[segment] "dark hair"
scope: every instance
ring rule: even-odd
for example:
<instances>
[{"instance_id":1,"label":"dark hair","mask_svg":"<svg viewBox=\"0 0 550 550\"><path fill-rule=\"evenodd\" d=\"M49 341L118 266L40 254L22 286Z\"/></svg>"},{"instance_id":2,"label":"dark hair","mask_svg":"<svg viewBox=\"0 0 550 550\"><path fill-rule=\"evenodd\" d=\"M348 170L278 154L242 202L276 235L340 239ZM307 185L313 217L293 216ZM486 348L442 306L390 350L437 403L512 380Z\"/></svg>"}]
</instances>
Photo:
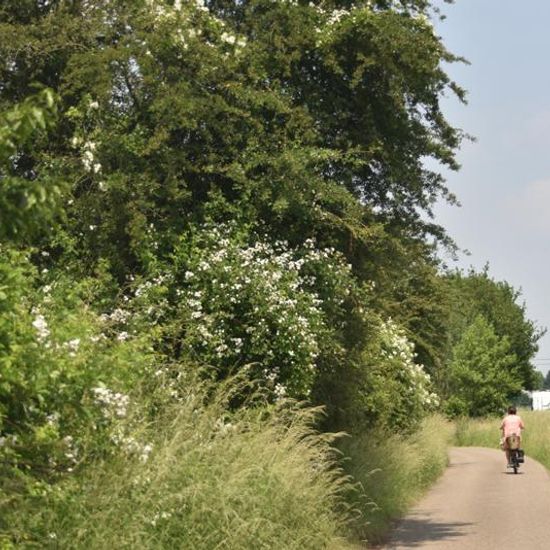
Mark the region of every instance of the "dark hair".
<instances>
[{"instance_id":1,"label":"dark hair","mask_svg":"<svg viewBox=\"0 0 550 550\"><path fill-rule=\"evenodd\" d=\"M517 411L515 406L509 406L508 409L508 414L510 414L515 415Z\"/></svg>"}]
</instances>

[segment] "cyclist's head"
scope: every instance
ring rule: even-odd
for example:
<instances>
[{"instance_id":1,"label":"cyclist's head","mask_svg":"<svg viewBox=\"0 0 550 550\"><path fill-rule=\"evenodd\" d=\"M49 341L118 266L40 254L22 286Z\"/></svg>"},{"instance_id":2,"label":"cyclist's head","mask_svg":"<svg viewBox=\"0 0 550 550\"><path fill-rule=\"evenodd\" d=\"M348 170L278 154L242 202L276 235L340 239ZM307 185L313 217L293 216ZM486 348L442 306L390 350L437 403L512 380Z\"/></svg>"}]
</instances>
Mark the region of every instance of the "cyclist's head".
<instances>
[{"instance_id":1,"label":"cyclist's head","mask_svg":"<svg viewBox=\"0 0 550 550\"><path fill-rule=\"evenodd\" d=\"M508 409L508 414L515 415L517 411L515 406L509 406Z\"/></svg>"}]
</instances>

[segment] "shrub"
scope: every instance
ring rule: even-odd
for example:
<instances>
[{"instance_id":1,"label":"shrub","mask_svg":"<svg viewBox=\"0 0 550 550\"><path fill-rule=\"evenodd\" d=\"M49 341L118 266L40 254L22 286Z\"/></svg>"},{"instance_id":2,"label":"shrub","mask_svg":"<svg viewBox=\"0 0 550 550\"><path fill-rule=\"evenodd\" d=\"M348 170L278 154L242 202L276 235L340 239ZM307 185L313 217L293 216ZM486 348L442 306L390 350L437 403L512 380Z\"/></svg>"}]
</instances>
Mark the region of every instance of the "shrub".
<instances>
[{"instance_id":1,"label":"shrub","mask_svg":"<svg viewBox=\"0 0 550 550\"><path fill-rule=\"evenodd\" d=\"M159 274L147 280L136 282L132 307L144 314L141 323L162 324L166 340L173 348L168 352L182 355L211 368L215 378L221 379L247 365L252 377L264 380L278 397L308 397L316 375L319 356L339 344L336 336L346 297L353 282L350 269L341 256L332 249L317 250L312 241L306 241L302 247L293 249L285 242L270 244L267 239L234 226L201 226L182 236L171 261Z\"/></svg>"},{"instance_id":2,"label":"shrub","mask_svg":"<svg viewBox=\"0 0 550 550\"><path fill-rule=\"evenodd\" d=\"M111 444L111 419L125 416L127 405L127 392L146 372L150 365L149 340L146 334L138 336L121 332L93 311L85 299L89 281L74 284L60 276L51 277L47 269L41 274L31 264L28 254L0 247L0 530L7 527L5 510L17 496L47 490L49 483L69 474L81 464L87 454L104 453ZM94 281L95 287L101 287L101 282Z\"/></svg>"},{"instance_id":3,"label":"shrub","mask_svg":"<svg viewBox=\"0 0 550 550\"><path fill-rule=\"evenodd\" d=\"M368 433L374 427L381 430L391 432L410 433L415 430L426 415L437 408L439 403L437 395L431 391L432 387L430 377L419 364L415 363L414 345L410 342L401 328L391 320L383 321L375 313L368 311L361 314L363 318L362 323L368 326L362 341L359 341L357 350L352 350L330 371L326 372L318 390L320 401L328 403L333 428L346 430L356 434Z\"/></svg>"}]
</instances>

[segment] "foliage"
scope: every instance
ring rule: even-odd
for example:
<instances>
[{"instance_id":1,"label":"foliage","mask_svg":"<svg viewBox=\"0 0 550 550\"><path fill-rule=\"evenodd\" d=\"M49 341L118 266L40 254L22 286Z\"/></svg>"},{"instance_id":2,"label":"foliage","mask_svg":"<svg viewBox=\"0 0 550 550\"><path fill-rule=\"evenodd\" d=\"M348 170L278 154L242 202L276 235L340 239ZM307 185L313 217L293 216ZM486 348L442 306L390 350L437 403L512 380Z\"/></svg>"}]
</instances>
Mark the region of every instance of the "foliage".
<instances>
[{"instance_id":1,"label":"foliage","mask_svg":"<svg viewBox=\"0 0 550 550\"><path fill-rule=\"evenodd\" d=\"M438 393L445 389L445 369L447 361L449 331L452 308L451 296L445 280L441 275L442 267L435 255L434 247L415 239L405 239L390 235L385 235L374 240L366 251L358 251L358 257L354 262L358 273L373 283L375 289L372 293L371 308L382 311L404 329L408 338L414 343L418 363L422 364L433 380Z\"/></svg>"},{"instance_id":2,"label":"foliage","mask_svg":"<svg viewBox=\"0 0 550 550\"><path fill-rule=\"evenodd\" d=\"M312 241L306 242L302 252L290 250L285 242L268 243L265 239L250 243L240 242L223 228L211 228L184 238L174 252L173 276L178 288L174 315L183 333L178 343L188 354L217 369L220 375L247 365L273 387L276 395L308 396L315 376L317 358L330 338L329 320L323 312L341 309L352 280L348 267L334 250L316 250ZM322 287L325 291L322 298L318 292Z\"/></svg>"},{"instance_id":3,"label":"foliage","mask_svg":"<svg viewBox=\"0 0 550 550\"><path fill-rule=\"evenodd\" d=\"M480 273L472 271L465 275L459 272L451 273L447 279L452 306L452 313L449 325L450 342L455 345L465 330L474 320L477 316L482 315L492 326L497 336L508 339L511 353L515 354L515 361L513 365L514 375L519 375L522 385L526 389L531 389L535 379L535 370L531 362L538 349L537 341L543 336L545 331L537 327L534 322L527 318L525 304L518 303L521 293L505 281L496 281L490 277L487 268Z\"/></svg>"},{"instance_id":4,"label":"foliage","mask_svg":"<svg viewBox=\"0 0 550 550\"><path fill-rule=\"evenodd\" d=\"M151 222L158 230L157 254L168 252L187 221L202 220L214 200L218 218L263 219L272 234L292 242L305 236L336 241L343 249L352 232L363 249L366 245L364 223L374 227L382 223L419 238L430 232L443 237L441 228L424 222L420 215L441 195L451 199L440 175L423 167L426 156L455 168L454 154L462 135L445 121L439 106L439 96L449 89L462 99L464 93L443 73L442 64L456 59L444 48L425 15L431 10L428 2L384 3L247 1L167 2L156 0L129 2L100 0L95 2L52 2L42 6L9 2L0 11L4 40L0 52L7 63L0 71L0 101L10 103L27 95L34 81L57 91L64 119L44 155L73 187L67 222L86 263L105 257L120 278L144 265L143 240ZM37 152L29 151L28 163L37 163Z\"/></svg>"},{"instance_id":5,"label":"foliage","mask_svg":"<svg viewBox=\"0 0 550 550\"><path fill-rule=\"evenodd\" d=\"M535 370L534 375L533 390L540 390L547 389L546 386L546 378L544 375L540 370ZM549 380L550 382L550 377Z\"/></svg>"},{"instance_id":6,"label":"foliage","mask_svg":"<svg viewBox=\"0 0 550 550\"><path fill-rule=\"evenodd\" d=\"M349 481L338 468L329 435L316 433L312 426L347 430L356 438L348 450L357 467L364 443L398 433L382 451L412 449L410 457L423 456L431 480L441 468L440 454L430 463L418 444L407 442L443 393L448 411L474 413L500 406L504 398L533 382L530 361L541 333L528 319L513 287L478 274L441 276L436 245L449 243L444 231L431 220L435 200L454 201L440 173L427 168L426 158L456 170L455 153L464 135L444 119L439 100L448 91L463 101L464 93L443 71L446 63L460 60L447 51L430 23L437 13L429 0L371 1L174 0L6 1L0 5L0 106L0 400L0 525L5 543L91 547L324 547L334 544L348 518L342 498ZM381 504L393 517L392 504L428 483L416 469L403 470L414 478L402 494L399 457L385 468ZM324 407L326 417L288 400L290 396ZM236 374L244 382L235 389L228 381Z\"/></svg>"},{"instance_id":7,"label":"foliage","mask_svg":"<svg viewBox=\"0 0 550 550\"><path fill-rule=\"evenodd\" d=\"M373 427L393 433L400 432L410 433L416 429L423 418L440 404L438 398L433 392L430 378L421 365L415 363L414 346L399 327L392 320L380 321L371 328L367 346L355 357L350 360L341 362L331 375L321 381L321 401L328 404L329 418L332 422L331 426L358 434Z\"/></svg>"},{"instance_id":8,"label":"foliage","mask_svg":"<svg viewBox=\"0 0 550 550\"><path fill-rule=\"evenodd\" d=\"M309 396L313 387L313 400L328 407L329 423L338 429L355 430L371 423L397 430L411 430L428 411L437 405L437 397L430 393L430 378L415 361L414 347L394 322L381 320L369 310L369 290L358 283L342 255L331 249L318 249L312 240L306 240L300 248L290 249L287 243L278 241L272 244L244 227L230 226L200 226L182 236L169 263L152 280L135 280L132 300L126 305L138 325L159 325L168 348L163 352L170 356L179 355L207 365L213 379L221 379L232 373L245 368L251 378L263 381L276 398ZM349 363L350 375L341 376ZM359 362L354 362L354 354L360 354ZM353 345L348 335L353 332Z\"/></svg>"},{"instance_id":9,"label":"foliage","mask_svg":"<svg viewBox=\"0 0 550 550\"><path fill-rule=\"evenodd\" d=\"M149 366L147 334L131 336L111 330L89 306L90 290L98 281L83 280L76 285L59 274L52 278L46 268L39 275L26 254L2 246L0 253L0 459L2 506L9 506L9 500L4 500L11 494L32 492L44 482L53 482L75 470L88 455L105 452L112 418L125 416L127 402L126 392L145 375ZM6 527L1 512L0 526Z\"/></svg>"},{"instance_id":10,"label":"foliage","mask_svg":"<svg viewBox=\"0 0 550 550\"><path fill-rule=\"evenodd\" d=\"M47 222L52 220L57 209L57 204L64 186L53 177L51 168L40 158L32 165L27 163L28 155L31 148L39 150L47 133L53 129L57 113L57 103L55 93L50 89L45 89L37 94L28 97L20 103L14 105L0 116L0 240L24 238L43 230Z\"/></svg>"},{"instance_id":11,"label":"foliage","mask_svg":"<svg viewBox=\"0 0 550 550\"><path fill-rule=\"evenodd\" d=\"M453 357L449 367L449 378L450 396L446 403L446 411L453 416L465 415L472 416L483 416L497 413L505 408L509 398L521 389L521 374L514 370L516 358L506 337L500 338L488 322L479 315L465 331L461 339L453 349Z\"/></svg>"}]
</instances>

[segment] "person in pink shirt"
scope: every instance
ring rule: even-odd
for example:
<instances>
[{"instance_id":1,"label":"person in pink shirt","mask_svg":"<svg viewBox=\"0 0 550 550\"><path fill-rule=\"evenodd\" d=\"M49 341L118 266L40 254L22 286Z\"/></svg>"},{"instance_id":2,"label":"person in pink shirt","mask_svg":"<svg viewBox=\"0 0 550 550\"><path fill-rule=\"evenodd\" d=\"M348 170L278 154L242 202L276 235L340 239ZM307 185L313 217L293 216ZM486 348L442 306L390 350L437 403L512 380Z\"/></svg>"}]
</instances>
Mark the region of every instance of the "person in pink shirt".
<instances>
[{"instance_id":1,"label":"person in pink shirt","mask_svg":"<svg viewBox=\"0 0 550 550\"><path fill-rule=\"evenodd\" d=\"M510 460L510 451L508 439L511 435L515 435L519 438L518 448L521 447L521 433L524 428L524 424L521 418L517 413L516 407L511 405L508 409L508 414L503 419L500 428L502 432L503 442L504 449L506 453L506 459L509 466Z\"/></svg>"}]
</instances>

